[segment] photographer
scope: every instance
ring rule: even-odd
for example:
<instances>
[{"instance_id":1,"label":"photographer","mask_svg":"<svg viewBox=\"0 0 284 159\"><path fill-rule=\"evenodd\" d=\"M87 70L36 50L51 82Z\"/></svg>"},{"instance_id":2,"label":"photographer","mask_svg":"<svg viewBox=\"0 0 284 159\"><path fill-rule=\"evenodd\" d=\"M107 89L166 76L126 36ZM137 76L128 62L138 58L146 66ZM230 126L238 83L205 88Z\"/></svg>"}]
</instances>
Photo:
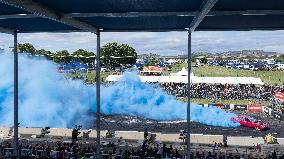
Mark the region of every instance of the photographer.
<instances>
[{"instance_id":1,"label":"photographer","mask_svg":"<svg viewBox=\"0 0 284 159\"><path fill-rule=\"evenodd\" d=\"M148 140L148 130L149 129L145 128L144 133L144 139L145 141Z\"/></svg>"},{"instance_id":2,"label":"photographer","mask_svg":"<svg viewBox=\"0 0 284 159\"><path fill-rule=\"evenodd\" d=\"M41 133L40 137L44 137L45 135L50 133L49 128L50 130L50 127L46 127L41 129Z\"/></svg>"},{"instance_id":3,"label":"photographer","mask_svg":"<svg viewBox=\"0 0 284 159\"><path fill-rule=\"evenodd\" d=\"M81 125L77 126L76 124L75 127L72 131L72 141L74 142L78 141L78 137L81 132L80 131L82 127Z\"/></svg>"}]
</instances>

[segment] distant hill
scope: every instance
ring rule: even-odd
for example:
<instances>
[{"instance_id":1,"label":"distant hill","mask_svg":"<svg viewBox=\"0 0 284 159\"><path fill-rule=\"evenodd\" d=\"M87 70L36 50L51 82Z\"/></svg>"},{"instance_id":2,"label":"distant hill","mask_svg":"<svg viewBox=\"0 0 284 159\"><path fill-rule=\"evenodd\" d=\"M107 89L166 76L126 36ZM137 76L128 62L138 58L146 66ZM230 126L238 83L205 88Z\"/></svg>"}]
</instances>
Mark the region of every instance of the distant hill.
<instances>
[{"instance_id":1,"label":"distant hill","mask_svg":"<svg viewBox=\"0 0 284 159\"><path fill-rule=\"evenodd\" d=\"M283 53L273 52L269 52L261 50L243 50L241 51L232 51L217 53L201 52L197 52L192 54L195 56L205 56L209 57L214 56L223 56L240 57L268 57L280 55Z\"/></svg>"}]
</instances>

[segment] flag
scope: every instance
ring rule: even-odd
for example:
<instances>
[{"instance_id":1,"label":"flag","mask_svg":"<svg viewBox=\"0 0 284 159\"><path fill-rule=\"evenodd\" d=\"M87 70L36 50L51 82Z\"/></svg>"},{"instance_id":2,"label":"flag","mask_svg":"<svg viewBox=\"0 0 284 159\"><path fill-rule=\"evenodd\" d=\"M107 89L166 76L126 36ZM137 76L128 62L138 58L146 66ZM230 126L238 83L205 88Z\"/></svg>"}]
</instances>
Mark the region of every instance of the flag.
<instances>
[{"instance_id":1,"label":"flag","mask_svg":"<svg viewBox=\"0 0 284 159\"><path fill-rule=\"evenodd\" d=\"M284 102L284 93L278 92L276 92L274 98L282 102Z\"/></svg>"}]
</instances>

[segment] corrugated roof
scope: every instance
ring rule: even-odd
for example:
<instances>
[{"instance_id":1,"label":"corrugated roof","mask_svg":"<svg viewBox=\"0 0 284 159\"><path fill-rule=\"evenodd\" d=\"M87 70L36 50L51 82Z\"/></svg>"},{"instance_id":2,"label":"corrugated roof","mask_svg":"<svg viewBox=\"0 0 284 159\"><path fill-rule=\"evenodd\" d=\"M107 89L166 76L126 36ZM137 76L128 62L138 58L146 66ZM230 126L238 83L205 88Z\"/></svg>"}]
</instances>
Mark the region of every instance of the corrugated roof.
<instances>
[{"instance_id":1,"label":"corrugated roof","mask_svg":"<svg viewBox=\"0 0 284 159\"><path fill-rule=\"evenodd\" d=\"M190 27L194 19L202 10L206 1L198 0L0 0L0 27L13 30L16 29L20 32L34 32L89 31L95 28L99 28L105 31L164 31L183 30ZM204 18L201 23L197 26L196 30L282 30L284 27L284 0L219 0L211 9L209 13ZM38 13L39 6L47 10L48 15L52 15L52 18L45 16L41 13ZM73 21L69 23L70 18Z\"/></svg>"}]
</instances>

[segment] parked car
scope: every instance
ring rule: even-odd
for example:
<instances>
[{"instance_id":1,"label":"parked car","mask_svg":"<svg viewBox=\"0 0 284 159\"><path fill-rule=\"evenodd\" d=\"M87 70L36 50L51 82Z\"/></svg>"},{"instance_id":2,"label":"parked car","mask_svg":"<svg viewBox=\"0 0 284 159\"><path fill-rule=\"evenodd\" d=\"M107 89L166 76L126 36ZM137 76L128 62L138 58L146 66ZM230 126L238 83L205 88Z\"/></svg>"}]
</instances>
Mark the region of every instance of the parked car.
<instances>
[{"instance_id":1,"label":"parked car","mask_svg":"<svg viewBox=\"0 0 284 159\"><path fill-rule=\"evenodd\" d=\"M276 64L277 71L278 70L284 70L284 64L283 63L280 63Z\"/></svg>"}]
</instances>

